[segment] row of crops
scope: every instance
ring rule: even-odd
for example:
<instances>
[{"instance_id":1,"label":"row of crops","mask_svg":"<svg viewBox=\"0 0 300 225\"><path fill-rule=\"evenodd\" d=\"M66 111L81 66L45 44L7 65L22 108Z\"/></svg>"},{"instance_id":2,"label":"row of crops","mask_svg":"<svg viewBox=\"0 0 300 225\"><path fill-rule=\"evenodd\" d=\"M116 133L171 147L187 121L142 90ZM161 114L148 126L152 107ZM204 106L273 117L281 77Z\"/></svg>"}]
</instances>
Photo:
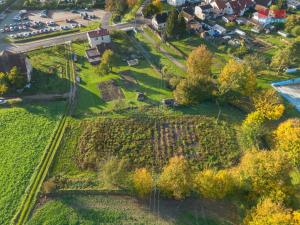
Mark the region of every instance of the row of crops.
<instances>
[{"instance_id":1,"label":"row of crops","mask_svg":"<svg viewBox=\"0 0 300 225\"><path fill-rule=\"evenodd\" d=\"M224 121L217 123L214 119L202 116L183 116L179 117L147 118L99 118L95 120L86 120L82 122L83 131L79 140L77 147L78 148L77 163L80 168L85 169L88 167L97 167L97 163L113 156L122 157L128 157L133 166L147 166L156 165L163 166L171 156L178 155L183 155L187 158L196 166L201 168L206 167L227 167L232 165L238 159L240 152L238 145L234 128Z\"/></svg>"}]
</instances>

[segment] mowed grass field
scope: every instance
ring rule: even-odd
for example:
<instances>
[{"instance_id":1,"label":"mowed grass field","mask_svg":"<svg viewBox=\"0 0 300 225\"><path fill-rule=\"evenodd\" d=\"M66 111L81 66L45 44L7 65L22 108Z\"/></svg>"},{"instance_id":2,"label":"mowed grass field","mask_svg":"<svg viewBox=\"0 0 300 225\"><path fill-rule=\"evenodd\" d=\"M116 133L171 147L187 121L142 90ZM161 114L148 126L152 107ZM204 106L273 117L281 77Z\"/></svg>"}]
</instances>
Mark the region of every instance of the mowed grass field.
<instances>
[{"instance_id":1,"label":"mowed grass field","mask_svg":"<svg viewBox=\"0 0 300 225\"><path fill-rule=\"evenodd\" d=\"M4 108L0 109L0 184L0 224L4 225L9 224L17 208L22 200L22 198L33 174L41 158L56 125L64 109L65 104L63 101L58 103L49 103L46 105L27 105L22 108Z\"/></svg>"},{"instance_id":2,"label":"mowed grass field","mask_svg":"<svg viewBox=\"0 0 300 225\"><path fill-rule=\"evenodd\" d=\"M126 196L98 195L85 195L76 194L68 195L49 201L36 211L34 215L27 224L30 225L51 224L60 225L93 225L108 224L112 225L131 224L165 225L178 224L226 225L236 223L236 209L231 205L227 203L199 200L187 200L179 202L161 199L159 213L157 209L156 210L150 209L148 200L140 200L132 197Z\"/></svg>"},{"instance_id":3,"label":"mowed grass field","mask_svg":"<svg viewBox=\"0 0 300 225\"><path fill-rule=\"evenodd\" d=\"M77 115L93 114L105 111L109 111L117 107L132 107L159 103L164 98L172 97L171 91L165 88L165 83L161 78L160 73L154 70L144 59L140 59L138 66L129 67L123 60L132 53L136 54L137 52L134 47L129 44L130 40L126 39L126 36L118 37L113 36L115 54L118 55L118 60L114 62L113 71L105 76L101 76L97 67L90 64L86 59L85 54L85 50L89 48L88 43L84 42L72 43L72 49L78 56L78 62L76 63L77 71L77 75L80 76L81 80L78 90L78 101L76 113ZM99 84L111 80L113 80L122 91L125 97L120 100L104 101L102 91L99 87ZM148 101L142 102L137 101L137 92L144 92Z\"/></svg>"}]
</instances>

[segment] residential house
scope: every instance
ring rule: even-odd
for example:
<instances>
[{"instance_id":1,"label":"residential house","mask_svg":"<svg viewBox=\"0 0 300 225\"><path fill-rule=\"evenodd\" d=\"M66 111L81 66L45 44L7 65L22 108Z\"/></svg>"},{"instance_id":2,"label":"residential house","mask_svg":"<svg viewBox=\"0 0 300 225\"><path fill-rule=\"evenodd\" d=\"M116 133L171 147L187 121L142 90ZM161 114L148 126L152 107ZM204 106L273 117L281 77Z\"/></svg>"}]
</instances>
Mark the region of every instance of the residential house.
<instances>
[{"instance_id":1,"label":"residential house","mask_svg":"<svg viewBox=\"0 0 300 225\"><path fill-rule=\"evenodd\" d=\"M105 51L105 50L110 49L111 49L111 38L108 30L100 28L100 29L88 32L87 35L89 44L91 48L86 50L86 55L89 62L94 65L99 63L101 61L101 57Z\"/></svg>"},{"instance_id":2,"label":"residential house","mask_svg":"<svg viewBox=\"0 0 300 225\"><path fill-rule=\"evenodd\" d=\"M159 31L163 30L166 26L167 19L168 17L168 13L166 12L162 12L164 13L156 14L152 19L152 24L153 28Z\"/></svg>"},{"instance_id":3,"label":"residential house","mask_svg":"<svg viewBox=\"0 0 300 225\"><path fill-rule=\"evenodd\" d=\"M14 67L18 67L16 68L26 77L28 84L31 80L32 68L32 66L28 57L24 54L17 54L6 50L1 52L0 53L0 72L7 73Z\"/></svg>"},{"instance_id":4,"label":"residential house","mask_svg":"<svg viewBox=\"0 0 300 225\"><path fill-rule=\"evenodd\" d=\"M194 20L195 16L194 9L194 7L189 7L191 6L183 8L181 12L186 22L188 23L193 20Z\"/></svg>"},{"instance_id":5,"label":"residential house","mask_svg":"<svg viewBox=\"0 0 300 225\"><path fill-rule=\"evenodd\" d=\"M97 30L90 31L87 33L88 41L91 48L95 48L97 45L101 45L103 43L108 44L106 43L111 43L111 38L108 30L106 29L101 28Z\"/></svg>"},{"instance_id":6,"label":"residential house","mask_svg":"<svg viewBox=\"0 0 300 225\"><path fill-rule=\"evenodd\" d=\"M226 7L226 2L222 0L215 0L209 4L213 7L213 11L216 15L220 16L218 15L223 15L224 13L224 11Z\"/></svg>"},{"instance_id":7,"label":"residential house","mask_svg":"<svg viewBox=\"0 0 300 225\"><path fill-rule=\"evenodd\" d=\"M195 16L202 20L203 20L207 19L211 17L213 13L213 7L209 4L205 4L207 5L199 5L195 7Z\"/></svg>"}]
</instances>

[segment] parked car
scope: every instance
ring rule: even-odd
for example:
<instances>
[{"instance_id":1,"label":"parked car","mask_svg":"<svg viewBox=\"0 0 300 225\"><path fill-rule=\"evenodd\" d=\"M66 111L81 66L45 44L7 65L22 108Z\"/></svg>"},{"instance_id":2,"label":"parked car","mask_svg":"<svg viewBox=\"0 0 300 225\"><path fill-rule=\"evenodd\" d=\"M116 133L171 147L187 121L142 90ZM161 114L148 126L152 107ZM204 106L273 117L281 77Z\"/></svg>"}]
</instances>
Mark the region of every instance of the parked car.
<instances>
[{"instance_id":1,"label":"parked car","mask_svg":"<svg viewBox=\"0 0 300 225\"><path fill-rule=\"evenodd\" d=\"M2 98L0 98L0 105L3 104L5 104L7 102L6 99Z\"/></svg>"}]
</instances>

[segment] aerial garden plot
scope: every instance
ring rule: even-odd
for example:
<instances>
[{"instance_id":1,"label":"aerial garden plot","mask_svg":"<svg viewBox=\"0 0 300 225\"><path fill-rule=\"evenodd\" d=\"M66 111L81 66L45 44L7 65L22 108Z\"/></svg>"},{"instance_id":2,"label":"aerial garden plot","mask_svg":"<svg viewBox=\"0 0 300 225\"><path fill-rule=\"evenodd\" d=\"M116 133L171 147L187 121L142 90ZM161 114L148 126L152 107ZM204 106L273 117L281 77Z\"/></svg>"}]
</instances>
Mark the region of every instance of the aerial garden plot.
<instances>
[{"instance_id":1,"label":"aerial garden plot","mask_svg":"<svg viewBox=\"0 0 300 225\"><path fill-rule=\"evenodd\" d=\"M38 50L29 53L30 62L33 68L31 87L26 89L21 93L16 93L13 86L9 87L8 91L4 96L8 99L6 104L1 105L0 112L0 140L1 144L0 151L1 158L0 167L0 182L1 186L0 199L0 224L10 224L24 199L24 198L33 179L33 175L37 172L37 168L44 156L46 147L48 146L52 136L66 108L66 104L64 100L56 101L50 97L54 94L59 95L68 92L69 86L65 45L58 48Z\"/></svg>"},{"instance_id":2,"label":"aerial garden plot","mask_svg":"<svg viewBox=\"0 0 300 225\"><path fill-rule=\"evenodd\" d=\"M0 141L4 143L0 151L7 152L1 166L1 182L8 187L1 194L0 206L3 225L12 222L18 224L96 224L196 224L299 225L300 129L299 114L272 89L270 83L277 79L296 76L284 73L276 58L279 51L285 50L292 59L290 65L295 65L298 60L292 46L269 46L275 41L261 35L260 39L254 36L244 41L240 47L232 47L219 40L206 39L198 35L184 33L168 34L163 41L148 26L134 31L109 31L101 28L87 35L88 41L75 41L70 44L28 52L33 66L32 88L24 91L26 97L37 94L43 98L43 103L25 100L21 103L11 103L0 111L1 132ZM94 34L102 42L93 47ZM62 96L59 102L53 95ZM267 67L271 63L274 68Z\"/></svg>"}]
</instances>

